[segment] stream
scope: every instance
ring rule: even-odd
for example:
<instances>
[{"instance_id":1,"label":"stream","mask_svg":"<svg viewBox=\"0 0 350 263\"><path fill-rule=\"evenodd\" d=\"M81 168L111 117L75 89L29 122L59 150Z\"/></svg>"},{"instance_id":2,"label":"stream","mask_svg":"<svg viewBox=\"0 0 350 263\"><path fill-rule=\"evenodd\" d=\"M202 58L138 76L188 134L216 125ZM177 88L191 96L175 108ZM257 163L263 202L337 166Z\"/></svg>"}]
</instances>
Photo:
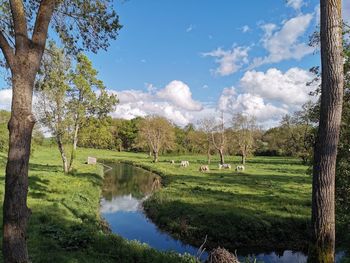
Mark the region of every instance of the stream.
<instances>
[{"instance_id":1,"label":"stream","mask_svg":"<svg viewBox=\"0 0 350 263\"><path fill-rule=\"evenodd\" d=\"M154 248L163 251L171 250L180 253L188 253L192 255L197 255L198 248L184 243L179 240L175 239L168 234L160 230L152 221L148 219L142 208L142 203L154 190L156 184L160 180L159 176L147 170L123 163L108 163L104 170L105 174L102 190L101 208L100 211L103 217L108 223L113 233L117 234L129 240L136 240L142 243L145 243ZM301 252L295 252L290 250L286 250L278 254L274 252L256 254L254 255L258 262L271 263L305 263L307 260L307 256ZM238 258L244 262L245 255L238 255ZM208 256L205 252L202 257L202 261L206 259ZM253 250L250 254L248 250L248 254L253 255Z\"/></svg>"}]
</instances>

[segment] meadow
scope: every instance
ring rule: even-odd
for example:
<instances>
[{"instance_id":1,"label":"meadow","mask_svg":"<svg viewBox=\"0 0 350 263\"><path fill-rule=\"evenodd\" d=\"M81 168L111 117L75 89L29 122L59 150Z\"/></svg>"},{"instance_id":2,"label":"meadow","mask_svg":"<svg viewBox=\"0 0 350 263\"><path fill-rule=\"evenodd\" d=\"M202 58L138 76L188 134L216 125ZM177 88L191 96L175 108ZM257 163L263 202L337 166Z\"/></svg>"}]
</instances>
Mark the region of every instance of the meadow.
<instances>
[{"instance_id":1,"label":"meadow","mask_svg":"<svg viewBox=\"0 0 350 263\"><path fill-rule=\"evenodd\" d=\"M88 155L94 155L100 157L111 156L116 153L110 151L83 149L78 150L78 158L75 164L76 169L70 176L63 173L60 159L57 147L36 147L32 155L30 163L28 205L32 212L28 230L28 246L31 261L37 263L45 262L56 263L74 263L127 262L167 262L171 263L194 262L194 259L188 256L180 256L175 253L162 253L140 243L127 241L118 236L109 233L108 228L99 215L99 204L102 180L103 180L102 166L93 166L85 164ZM6 158L5 154L0 155L0 197L3 201L4 181L4 174ZM2 200L0 219L2 223ZM3 262L2 255L0 255L0 262Z\"/></svg>"},{"instance_id":2,"label":"meadow","mask_svg":"<svg viewBox=\"0 0 350 263\"><path fill-rule=\"evenodd\" d=\"M208 240L206 244L207 249L219 246L224 246L233 252L237 249L241 255L248 248L257 252L280 251L286 249L305 250L307 245L311 202L311 177L307 174L308 167L301 164L298 159L281 157L256 157L248 159L245 172L235 172L234 167L239 164L240 158L227 156L226 162L232 164L233 170L218 170L218 159L214 156L209 172L202 173L198 171L199 166L206 163L205 156L160 156L160 163L153 163L145 153L130 153L93 149L78 149L75 169L71 175L63 174L60 158L56 147L35 147L30 163L28 207L32 210L28 233L28 241L30 256L33 262L174 262L195 262L193 257L169 253L159 252L140 243L127 241L116 235L110 233L107 226L99 216L99 203L103 178L103 168L99 165L95 166L85 164L87 156L94 156L101 160L110 160L132 163L159 174L162 178L163 188L154 194L143 204L147 215L163 230L184 241L197 246L201 245L207 234ZM4 170L6 156L1 154L0 196L3 200ZM179 164L181 160L188 160L191 165L183 169ZM170 160L175 160L176 164L171 164Z\"/></svg>"},{"instance_id":3,"label":"meadow","mask_svg":"<svg viewBox=\"0 0 350 263\"><path fill-rule=\"evenodd\" d=\"M219 160L214 157L209 172L199 172L199 166L206 163L205 156L164 156L160 158L160 163L153 164L145 154L128 154L124 153L117 158L153 171L162 176L164 188L153 195L143 204L147 214L160 228L193 245L201 246L207 234L208 240L205 246L212 248L219 246L224 246L232 251L239 250L243 255L247 248L256 252L269 251L282 251L287 248L307 252L309 222L311 207L311 177L307 174L308 167L301 164L297 158L275 157L255 157L247 160L245 172L235 172L233 168L241 162L239 157L226 157L226 162L232 164L232 170L219 170L218 165ZM186 168L180 167L180 160L188 160L191 165ZM176 164L170 164L170 160L175 160Z\"/></svg>"}]
</instances>

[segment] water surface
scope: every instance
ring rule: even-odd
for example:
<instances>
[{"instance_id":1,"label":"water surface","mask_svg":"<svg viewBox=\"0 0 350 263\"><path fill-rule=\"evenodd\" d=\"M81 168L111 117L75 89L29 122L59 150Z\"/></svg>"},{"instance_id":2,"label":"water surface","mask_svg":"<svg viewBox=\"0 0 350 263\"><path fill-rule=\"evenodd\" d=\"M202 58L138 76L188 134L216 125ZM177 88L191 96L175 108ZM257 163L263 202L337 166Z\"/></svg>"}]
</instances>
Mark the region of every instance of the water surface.
<instances>
[{"instance_id":1,"label":"water surface","mask_svg":"<svg viewBox=\"0 0 350 263\"><path fill-rule=\"evenodd\" d=\"M161 231L154 223L147 218L142 208L142 202L158 187L159 177L153 173L131 165L122 163L109 164L105 168L105 177L102 190L101 209L101 214L109 224L112 232L130 240L136 240L142 243L146 243L153 248L164 251L171 250L181 253L188 253L196 256L198 248L185 244L166 233ZM306 255L301 252L295 252L287 250L282 253L269 252L255 255L257 262L274 263L306 263L307 259ZM243 263L246 255L237 255ZM204 253L203 258L208 256ZM254 254L252 250L251 254Z\"/></svg>"}]
</instances>

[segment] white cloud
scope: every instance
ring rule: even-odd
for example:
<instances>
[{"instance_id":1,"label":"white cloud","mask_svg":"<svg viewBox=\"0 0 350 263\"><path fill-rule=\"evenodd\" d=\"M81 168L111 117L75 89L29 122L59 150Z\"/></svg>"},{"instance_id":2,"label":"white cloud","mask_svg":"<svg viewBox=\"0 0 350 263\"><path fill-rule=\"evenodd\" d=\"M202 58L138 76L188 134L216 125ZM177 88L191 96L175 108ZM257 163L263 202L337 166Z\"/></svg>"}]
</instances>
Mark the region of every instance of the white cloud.
<instances>
[{"instance_id":1,"label":"white cloud","mask_svg":"<svg viewBox=\"0 0 350 263\"><path fill-rule=\"evenodd\" d=\"M284 73L274 67L265 72L249 71L246 72L240 81L240 86L246 91L260 96L266 99L274 100L288 105L301 105L309 100L310 98L308 94L315 89L315 86L308 86L307 83L311 81L314 77L310 72L297 68L292 68Z\"/></svg>"},{"instance_id":2,"label":"white cloud","mask_svg":"<svg viewBox=\"0 0 350 263\"><path fill-rule=\"evenodd\" d=\"M171 82L164 88L157 92L153 85L147 83L147 91L137 90L126 90L118 92L114 91L109 92L116 93L120 101L115 110L111 115L116 118L131 119L139 116L142 117L149 115L159 115L167 118L178 125L183 126L194 120L194 114L197 114L203 108L201 103L192 99L192 94L189 87L181 81L176 80Z\"/></svg>"},{"instance_id":3,"label":"white cloud","mask_svg":"<svg viewBox=\"0 0 350 263\"><path fill-rule=\"evenodd\" d=\"M219 99L218 106L219 110L222 110L226 112L233 113L238 112L252 116L255 116L260 124L271 123L275 121L279 121L282 116L288 113L288 110L282 107L277 107L270 103L266 103L263 98L258 95L253 94L249 93L237 94L234 87L229 88L225 88L222 93Z\"/></svg>"},{"instance_id":4,"label":"white cloud","mask_svg":"<svg viewBox=\"0 0 350 263\"><path fill-rule=\"evenodd\" d=\"M11 108L12 94L12 89L0 89L0 109L4 110L8 110L8 112Z\"/></svg>"},{"instance_id":5,"label":"white cloud","mask_svg":"<svg viewBox=\"0 0 350 263\"><path fill-rule=\"evenodd\" d=\"M284 60L293 59L299 60L305 56L312 53L315 50L307 44L299 41L300 37L302 37L308 28L313 18L313 14L303 14L285 21L281 29L279 31L277 25L273 24L266 24L261 26L264 32L264 35L262 39L262 43L268 54L266 57L261 57L255 58L251 66L251 68L257 67L265 64L276 63L280 62Z\"/></svg>"},{"instance_id":6,"label":"white cloud","mask_svg":"<svg viewBox=\"0 0 350 263\"><path fill-rule=\"evenodd\" d=\"M249 26L248 25L244 25L241 29L243 33L247 33L248 32L251 30Z\"/></svg>"},{"instance_id":7,"label":"white cloud","mask_svg":"<svg viewBox=\"0 0 350 263\"><path fill-rule=\"evenodd\" d=\"M219 64L219 66L216 70L212 71L217 75L224 76L230 75L238 71L243 65L248 63L248 55L249 47L234 47L230 50L224 50L221 48L219 48L210 52L205 53L201 54L205 57L209 57L208 56L216 58L215 62Z\"/></svg>"},{"instance_id":8,"label":"white cloud","mask_svg":"<svg viewBox=\"0 0 350 263\"><path fill-rule=\"evenodd\" d=\"M306 4L304 2L303 0L287 0L287 6L291 7L296 10L299 11L300 11L301 7Z\"/></svg>"},{"instance_id":9,"label":"white cloud","mask_svg":"<svg viewBox=\"0 0 350 263\"><path fill-rule=\"evenodd\" d=\"M158 97L167 100L184 109L192 111L200 110L202 109L202 105L198 102L193 100L192 98L192 94L189 87L184 83L181 81L175 80L171 82L164 88L165 89L159 91L157 94Z\"/></svg>"},{"instance_id":10,"label":"white cloud","mask_svg":"<svg viewBox=\"0 0 350 263\"><path fill-rule=\"evenodd\" d=\"M195 25L191 25L193 24L189 25L186 29L187 34L188 33L194 30L195 29Z\"/></svg>"}]
</instances>

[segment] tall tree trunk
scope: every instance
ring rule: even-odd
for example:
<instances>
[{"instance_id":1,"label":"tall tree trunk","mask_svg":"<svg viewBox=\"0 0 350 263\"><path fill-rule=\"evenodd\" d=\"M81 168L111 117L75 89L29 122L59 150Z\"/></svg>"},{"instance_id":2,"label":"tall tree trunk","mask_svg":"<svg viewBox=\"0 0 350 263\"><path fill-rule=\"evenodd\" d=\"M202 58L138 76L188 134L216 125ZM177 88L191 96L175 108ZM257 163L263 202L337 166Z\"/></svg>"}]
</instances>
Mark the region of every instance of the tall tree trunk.
<instances>
[{"instance_id":1,"label":"tall tree trunk","mask_svg":"<svg viewBox=\"0 0 350 263\"><path fill-rule=\"evenodd\" d=\"M245 165L246 159L246 155L244 154L242 154L242 158L241 161L242 165Z\"/></svg>"},{"instance_id":2,"label":"tall tree trunk","mask_svg":"<svg viewBox=\"0 0 350 263\"><path fill-rule=\"evenodd\" d=\"M219 149L220 163L220 164L224 164L225 163L224 158L224 156L223 149Z\"/></svg>"},{"instance_id":3,"label":"tall tree trunk","mask_svg":"<svg viewBox=\"0 0 350 263\"><path fill-rule=\"evenodd\" d=\"M73 139L72 145L72 149L70 159L69 167L69 171L71 171L73 167L73 163L76 155L76 152L78 140L79 125L77 122L75 125Z\"/></svg>"},{"instance_id":4,"label":"tall tree trunk","mask_svg":"<svg viewBox=\"0 0 350 263\"><path fill-rule=\"evenodd\" d=\"M57 135L56 138L57 143L61 157L63 164L64 173L68 173L69 171L68 163L67 158L65 153L64 148L62 141L61 135Z\"/></svg>"},{"instance_id":5,"label":"tall tree trunk","mask_svg":"<svg viewBox=\"0 0 350 263\"><path fill-rule=\"evenodd\" d=\"M6 169L5 190L5 194L3 210L3 245L2 249L5 262L10 263L29 262L26 241L27 235L26 230L29 217L31 213L27 205L28 181L28 172L32 131L35 123L35 119L32 113L32 97L35 75L34 71L28 67L28 63L24 62L21 68L19 67L12 72L12 83L13 91L11 117L8 124L9 134L9 144L8 159Z\"/></svg>"},{"instance_id":6,"label":"tall tree trunk","mask_svg":"<svg viewBox=\"0 0 350 263\"><path fill-rule=\"evenodd\" d=\"M344 76L343 75L342 23L341 14L341 0L321 0L321 51L322 73L322 88L320 112L320 120L316 145L314 155L315 157L313 169L312 213L312 238L309 250L309 262L326 263L333 263L335 251L335 198L334 194L335 186L335 176L337 149L338 144L342 109Z\"/></svg>"},{"instance_id":7,"label":"tall tree trunk","mask_svg":"<svg viewBox=\"0 0 350 263\"><path fill-rule=\"evenodd\" d=\"M153 160L155 163L158 162L158 158L159 160L158 155L158 151L155 151L154 149L153 154Z\"/></svg>"}]
</instances>

